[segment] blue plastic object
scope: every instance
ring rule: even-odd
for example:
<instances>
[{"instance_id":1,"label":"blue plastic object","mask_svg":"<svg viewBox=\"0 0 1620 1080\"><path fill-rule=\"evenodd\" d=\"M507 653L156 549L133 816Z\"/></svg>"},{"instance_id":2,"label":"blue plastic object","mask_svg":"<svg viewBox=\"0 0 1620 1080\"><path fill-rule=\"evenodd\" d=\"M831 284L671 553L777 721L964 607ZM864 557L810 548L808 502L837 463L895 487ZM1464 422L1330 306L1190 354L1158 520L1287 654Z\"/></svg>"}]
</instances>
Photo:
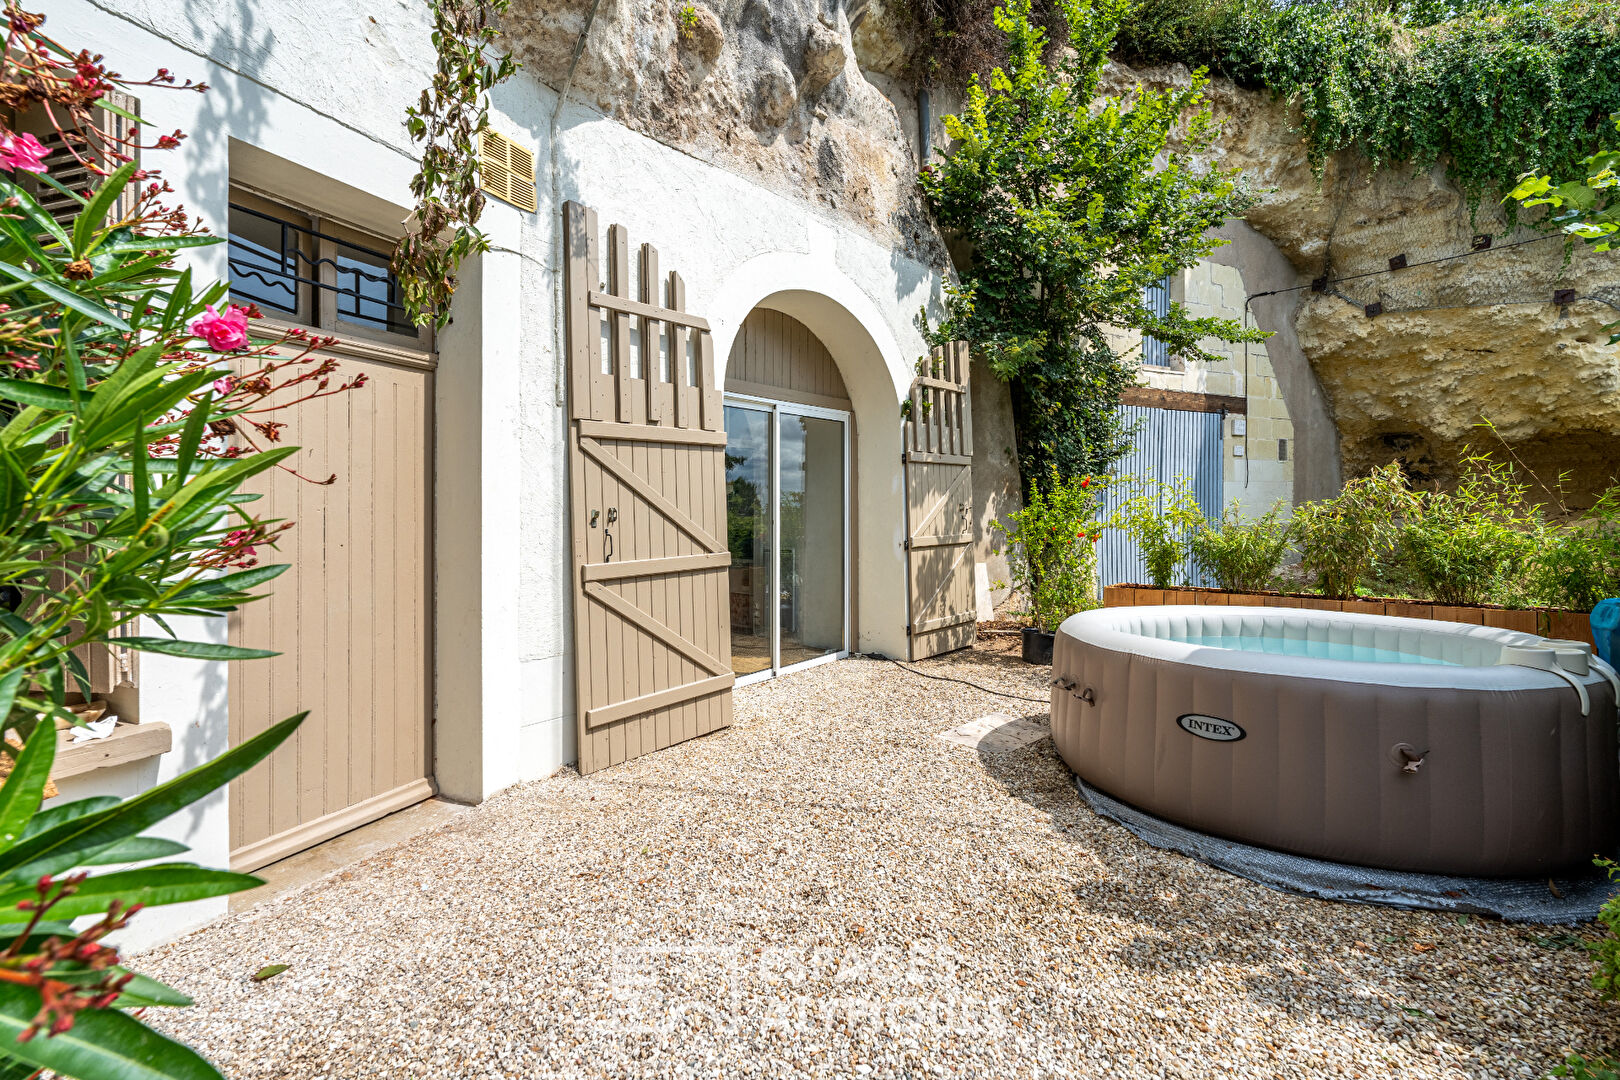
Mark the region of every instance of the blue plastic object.
<instances>
[{"instance_id":1,"label":"blue plastic object","mask_svg":"<svg viewBox=\"0 0 1620 1080\"><path fill-rule=\"evenodd\" d=\"M1600 657L1611 665L1620 663L1620 598L1603 599L1596 605L1590 617L1594 640Z\"/></svg>"}]
</instances>

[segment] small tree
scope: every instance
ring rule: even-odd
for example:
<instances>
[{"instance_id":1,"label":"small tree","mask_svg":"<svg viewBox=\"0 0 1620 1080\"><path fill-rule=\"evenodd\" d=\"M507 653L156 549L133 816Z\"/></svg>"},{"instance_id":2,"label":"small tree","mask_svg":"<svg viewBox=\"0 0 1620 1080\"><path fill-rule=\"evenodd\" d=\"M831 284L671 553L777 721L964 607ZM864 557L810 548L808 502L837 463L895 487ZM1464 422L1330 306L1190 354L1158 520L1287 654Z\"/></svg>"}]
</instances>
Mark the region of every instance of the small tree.
<instances>
[{"instance_id":1,"label":"small tree","mask_svg":"<svg viewBox=\"0 0 1620 1080\"><path fill-rule=\"evenodd\" d=\"M1068 29L1068 45L1050 65L1043 59L1048 38L1031 20L1030 0L1012 0L995 10L995 24L1008 38L1008 66L994 70L987 85L973 78L962 114L943 119L957 145L939 166L923 169L920 186L943 227L959 233L972 249L959 289L949 295L946 318L930 331L933 341L967 339L987 357L991 372L1011 385L1019 466L1026 483L1045 480L1054 465L1060 475L1104 474L1130 443L1116 406L1134 376L1107 337L1110 326L1148 333L1184 356L1215 360L1200 340L1259 341L1266 335L1227 319L1191 318L1178 302L1160 316L1144 301L1146 289L1203 258L1223 243L1209 231L1253 204L1230 171L1196 163L1218 132L1204 101L1202 73L1185 89L1139 88L1127 98L1099 99L1100 81L1127 0L1057 0Z\"/></svg>"},{"instance_id":2,"label":"small tree","mask_svg":"<svg viewBox=\"0 0 1620 1080\"><path fill-rule=\"evenodd\" d=\"M1224 510L1219 522L1196 529L1189 538L1188 547L1199 567L1213 577L1218 588L1239 593L1265 592L1275 587L1278 572L1291 550L1292 526L1283 516L1283 504L1279 502L1257 518L1249 520L1241 512L1238 500L1234 499Z\"/></svg>"},{"instance_id":3,"label":"small tree","mask_svg":"<svg viewBox=\"0 0 1620 1080\"><path fill-rule=\"evenodd\" d=\"M1392 463L1346 483L1339 494L1330 499L1302 504L1294 510L1293 527L1299 544L1302 568L1316 576L1319 590L1324 596L1336 599L1353 599L1361 582L1394 550L1401 522L1418 507L1418 499L1406 486L1400 463Z\"/></svg>"}]
</instances>

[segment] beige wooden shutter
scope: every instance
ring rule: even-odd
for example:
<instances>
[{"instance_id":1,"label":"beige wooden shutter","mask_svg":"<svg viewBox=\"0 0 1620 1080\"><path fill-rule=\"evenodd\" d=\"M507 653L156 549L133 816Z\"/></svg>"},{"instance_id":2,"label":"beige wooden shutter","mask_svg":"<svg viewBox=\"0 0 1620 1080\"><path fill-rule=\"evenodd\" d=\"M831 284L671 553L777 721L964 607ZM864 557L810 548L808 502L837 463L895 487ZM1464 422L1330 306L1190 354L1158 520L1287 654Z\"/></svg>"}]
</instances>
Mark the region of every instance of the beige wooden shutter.
<instances>
[{"instance_id":1,"label":"beige wooden shutter","mask_svg":"<svg viewBox=\"0 0 1620 1080\"><path fill-rule=\"evenodd\" d=\"M974 585L971 464L972 436L969 391L969 351L965 342L933 349L926 372L912 383L904 435L904 464L906 492L909 656L913 661L960 648L973 643L976 634Z\"/></svg>"},{"instance_id":2,"label":"beige wooden shutter","mask_svg":"<svg viewBox=\"0 0 1620 1080\"><path fill-rule=\"evenodd\" d=\"M18 127L34 134L50 153L46 159L52 180L81 195L97 186L102 179L77 160L67 147L63 136L50 122L41 108L35 107L21 118ZM60 224L69 226L81 207L77 200L30 175L26 181L42 208ZM133 156L138 168L140 159L134 122L106 108L96 107L92 112L93 122L98 128L125 142L126 151ZM133 182L126 187L112 213L115 221L132 214L138 202L139 184ZM139 101L130 94L111 90L104 97L109 103L134 115L139 115Z\"/></svg>"},{"instance_id":3,"label":"beige wooden shutter","mask_svg":"<svg viewBox=\"0 0 1620 1080\"><path fill-rule=\"evenodd\" d=\"M494 131L486 131L479 136L479 167L481 187L484 192L532 213L537 210L537 198L535 186L535 160L532 152Z\"/></svg>"},{"instance_id":4,"label":"beige wooden shutter","mask_svg":"<svg viewBox=\"0 0 1620 1080\"><path fill-rule=\"evenodd\" d=\"M575 679L580 772L588 773L729 725L732 719L730 629L722 396L716 384L713 345L707 321L686 312L681 275L660 276L656 249L640 246L640 295L631 297L629 239L620 225L609 230L605 291L595 213L576 203L564 206L567 344ZM667 341L671 363L660 363L660 338ZM689 347L696 362L695 384L685 360ZM639 342L639 363L631 362Z\"/></svg>"}]
</instances>

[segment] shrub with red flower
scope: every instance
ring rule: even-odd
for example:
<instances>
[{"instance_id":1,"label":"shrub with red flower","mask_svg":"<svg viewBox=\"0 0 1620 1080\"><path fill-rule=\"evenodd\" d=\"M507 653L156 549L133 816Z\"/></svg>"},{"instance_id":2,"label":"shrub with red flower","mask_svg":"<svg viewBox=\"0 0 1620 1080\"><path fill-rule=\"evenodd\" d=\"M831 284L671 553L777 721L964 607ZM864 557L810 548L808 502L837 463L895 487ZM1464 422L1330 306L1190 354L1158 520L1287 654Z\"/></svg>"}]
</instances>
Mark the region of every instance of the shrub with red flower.
<instances>
[{"instance_id":1,"label":"shrub with red flower","mask_svg":"<svg viewBox=\"0 0 1620 1080\"><path fill-rule=\"evenodd\" d=\"M61 136L61 149L48 152L36 136L0 123L0 253L10 285L0 312L0 404L6 415L0 457L0 581L9 597L0 633L0 751L12 759L0 788L0 1012L15 1022L0 1026L0 1077L123 1078L137 1061L144 1077L219 1077L202 1056L141 1023L140 1009L190 1005L183 993L127 971L116 947L102 941L142 907L223 895L256 885L257 878L170 860L187 847L142 832L248 769L293 732L303 716L292 717L184 775L124 802L82 801L39 813L56 750L55 718L76 722L66 696L92 691L75 649L116 639L121 647L199 659L234 660L270 655L261 650L140 633L174 615L222 615L262 596L262 587L287 567L259 561L291 523L260 517L239 494L253 477L286 464L296 447L280 445L297 404L362 386L319 352L331 342L299 331L266 333L254 308L229 304L227 284L195 281L176 264L188 249L220 242L182 210L163 203L169 188L135 165L132 138L94 124L107 91L134 85L88 53L70 51L41 33L42 16L7 6L8 44L0 63L0 101L14 116L32 111ZM71 221L56 220L15 174L84 165L97 178ZM144 864L97 875L88 889L82 866ZM162 69L140 86L175 86L176 76ZM178 144L179 131L149 149Z\"/></svg>"}]
</instances>

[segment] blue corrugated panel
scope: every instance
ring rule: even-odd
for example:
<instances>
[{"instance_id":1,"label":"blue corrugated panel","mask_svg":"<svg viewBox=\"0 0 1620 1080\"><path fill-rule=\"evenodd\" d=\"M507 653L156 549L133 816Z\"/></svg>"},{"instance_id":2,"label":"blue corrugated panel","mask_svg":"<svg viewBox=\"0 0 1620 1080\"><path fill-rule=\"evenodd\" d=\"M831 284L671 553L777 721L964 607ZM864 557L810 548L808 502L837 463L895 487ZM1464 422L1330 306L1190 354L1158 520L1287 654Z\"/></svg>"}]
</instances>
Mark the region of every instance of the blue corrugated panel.
<instances>
[{"instance_id":1,"label":"blue corrugated panel","mask_svg":"<svg viewBox=\"0 0 1620 1080\"><path fill-rule=\"evenodd\" d=\"M1114 470L1115 478L1131 476L1169 481L1181 475L1188 478L1199 506L1207 520L1218 520L1223 502L1222 414L1121 406L1126 425L1136 425L1133 451L1119 461ZM1108 529L1099 543L1099 584L1148 583L1147 570L1137 545L1121 530ZM1131 493L1124 484L1111 485L1106 501L1106 514L1111 516ZM1189 558L1182 568L1182 579L1193 585L1210 584Z\"/></svg>"}]
</instances>

